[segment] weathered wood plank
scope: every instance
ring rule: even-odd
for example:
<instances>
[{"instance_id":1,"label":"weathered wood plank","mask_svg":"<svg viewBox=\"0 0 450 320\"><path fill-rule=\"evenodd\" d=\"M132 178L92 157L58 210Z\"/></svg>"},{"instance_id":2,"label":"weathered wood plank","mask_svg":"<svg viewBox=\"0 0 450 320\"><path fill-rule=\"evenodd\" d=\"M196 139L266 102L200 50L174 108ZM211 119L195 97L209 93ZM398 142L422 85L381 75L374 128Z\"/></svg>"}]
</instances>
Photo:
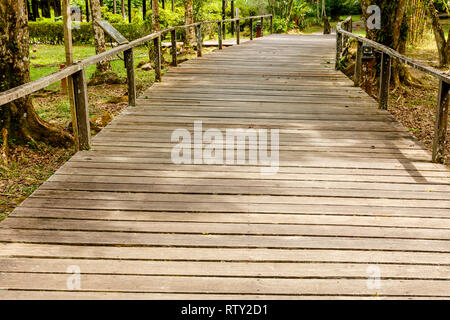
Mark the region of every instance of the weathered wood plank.
<instances>
[{"instance_id":1,"label":"weathered wood plank","mask_svg":"<svg viewBox=\"0 0 450 320\"><path fill-rule=\"evenodd\" d=\"M391 116L331 65L335 52L333 36L302 36L276 35L217 51L168 71L163 82L146 91L133 108L128 108L93 139L93 150L78 153L0 225L0 281L2 287L13 291L0 290L1 298L161 298L207 299L212 298L362 298L420 298L448 297L450 256L450 173L445 166L428 162L430 154ZM192 132L195 119L204 121L202 133L211 128L279 129L279 171L272 176L261 176L259 165L176 165L171 162L172 132L179 128ZM67 265L82 266L82 292L66 292ZM382 287L374 291L367 288L368 266L377 266L381 269ZM159 34L148 39L158 41ZM201 147L196 139L192 147Z\"/></svg>"}]
</instances>

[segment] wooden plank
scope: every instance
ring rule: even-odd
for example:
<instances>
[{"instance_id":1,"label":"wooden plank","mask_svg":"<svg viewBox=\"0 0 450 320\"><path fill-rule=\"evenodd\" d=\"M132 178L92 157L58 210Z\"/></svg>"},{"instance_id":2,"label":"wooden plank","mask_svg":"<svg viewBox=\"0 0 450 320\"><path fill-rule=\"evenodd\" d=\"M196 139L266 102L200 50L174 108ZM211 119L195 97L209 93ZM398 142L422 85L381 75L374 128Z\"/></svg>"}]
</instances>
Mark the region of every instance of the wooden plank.
<instances>
[{"instance_id":1,"label":"wooden plank","mask_svg":"<svg viewBox=\"0 0 450 320\"><path fill-rule=\"evenodd\" d=\"M256 224L305 225L349 226L372 227L399 227L408 228L449 229L449 222L444 218L404 217L382 216L334 215L327 215L323 217L319 215L299 214L287 214L283 213L273 214L247 213L211 213L199 212L195 213L179 212L125 211L87 210L45 209L20 207L12 214L10 219L19 218L43 218L50 219L54 218L63 219L94 220L122 221L171 222L194 222L198 223L211 222L246 224L251 222Z\"/></svg>"},{"instance_id":2,"label":"wooden plank","mask_svg":"<svg viewBox=\"0 0 450 320\"><path fill-rule=\"evenodd\" d=\"M141 276L117 275L113 277L106 275L82 275L82 284L81 291L124 292L177 293L175 292L194 293L204 292L211 294L250 294L255 293L273 295L295 295L299 296L324 294L329 295L380 296L400 295L409 296L434 296L449 297L448 293L449 285L448 281L424 280L394 280L382 279L382 287L370 289L367 285L367 279L287 279L224 278L214 277L183 277ZM67 291L67 274L27 274L27 278L20 273L0 273L0 280L3 285L16 290L26 289L41 290L62 290Z\"/></svg>"},{"instance_id":3,"label":"wooden plank","mask_svg":"<svg viewBox=\"0 0 450 320\"><path fill-rule=\"evenodd\" d=\"M368 264L311 263L258 263L236 262L221 263L211 262L191 262L181 261L177 262L157 261L90 260L84 259L45 259L37 258L33 259L21 258L0 258L0 272L7 273L25 272L30 273L66 273L68 266L74 265L79 266L82 271L83 275L96 274L108 274L112 275L123 274L124 270L130 275L139 275L156 276L160 275L214 277L247 277L287 279L310 278L339 278L343 279L356 278L366 279ZM413 266L407 267L400 265L388 265L378 264L384 278L393 279L412 279L450 280L450 266Z\"/></svg>"},{"instance_id":4,"label":"wooden plank","mask_svg":"<svg viewBox=\"0 0 450 320\"><path fill-rule=\"evenodd\" d=\"M373 238L322 236L281 236L222 235L172 234L150 234L130 232L67 231L63 230L3 229L0 235L0 241L12 243L17 242L25 243L50 244L101 245L105 246L120 245L153 247L154 246L162 247L173 246L177 247L230 248L311 249L356 250L369 250L423 252L429 252L450 253L450 247L447 240L410 239L388 238Z\"/></svg>"},{"instance_id":5,"label":"wooden plank","mask_svg":"<svg viewBox=\"0 0 450 320\"><path fill-rule=\"evenodd\" d=\"M378 110L375 102L329 64L334 55L334 37L277 35L221 50L168 71L163 82L146 91L135 107L127 109L93 139L93 150L78 153L0 225L0 274L2 286L0 297L11 298L160 298L208 299L213 298L356 298L447 298L449 285L450 247L449 242L450 174L445 166L428 162L430 154L384 110ZM172 130L183 128L192 132L195 119L204 121L202 133L211 128L280 129L280 160L278 173L269 177L260 175L261 165L174 165L170 159ZM68 264L82 267L82 292L68 292L66 285ZM380 267L382 289L368 290L368 266ZM201 148L196 139L192 147Z\"/></svg>"},{"instance_id":6,"label":"wooden plank","mask_svg":"<svg viewBox=\"0 0 450 320\"><path fill-rule=\"evenodd\" d=\"M192 248L188 250L184 247L144 247L102 246L90 246L39 244L13 243L0 243L0 256L7 258L48 258L110 260L116 260L123 261L127 260L138 261L173 261L224 262L298 263L319 263L323 262L342 263L349 262L363 264L397 264L406 266L416 265L450 266L450 255L446 253L426 252L416 252L388 251L336 250L331 249L319 250L311 249L307 250L285 249L250 248L241 249L237 248Z\"/></svg>"},{"instance_id":7,"label":"wooden plank","mask_svg":"<svg viewBox=\"0 0 450 320\"><path fill-rule=\"evenodd\" d=\"M40 230L64 230L116 232L134 232L150 234L154 233L227 235L238 235L242 234L258 236L262 235L271 236L281 235L286 236L324 236L374 238L415 239L450 240L449 228L445 229L427 229L417 226L413 228L400 227L364 226L352 226L340 225L326 226L318 224L298 225L285 224L281 225L271 224L241 224L233 223L229 224L205 222L200 223L186 222L148 222L142 221L138 224L132 221L94 221L88 220L84 221L67 219L25 218L11 218L4 222L0 228Z\"/></svg>"}]
</instances>

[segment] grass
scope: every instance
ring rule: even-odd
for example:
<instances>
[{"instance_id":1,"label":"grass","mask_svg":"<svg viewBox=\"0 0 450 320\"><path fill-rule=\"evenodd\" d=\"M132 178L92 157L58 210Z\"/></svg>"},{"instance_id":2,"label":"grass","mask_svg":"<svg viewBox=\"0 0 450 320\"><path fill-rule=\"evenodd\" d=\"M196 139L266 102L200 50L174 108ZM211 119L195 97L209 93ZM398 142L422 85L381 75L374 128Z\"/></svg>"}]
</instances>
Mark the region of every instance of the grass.
<instances>
[{"instance_id":1,"label":"grass","mask_svg":"<svg viewBox=\"0 0 450 320\"><path fill-rule=\"evenodd\" d=\"M40 45L42 44L33 46L36 51L35 53L30 46L30 54L34 56L31 60L30 76L32 81L43 77L59 70L59 65L64 64L65 62L65 49L63 45ZM75 45L73 50L74 52L74 61L82 60L95 55L95 50L93 46ZM144 47L138 47L134 49L135 61L135 68L141 61L148 60L148 49ZM126 77L126 71L123 61L116 57L111 63L113 71L122 77ZM149 81L154 80L154 74L149 74L153 72L146 72L136 68L136 78L145 81ZM87 67L86 72L87 77L91 78L96 69L95 65ZM61 90L61 83L58 82L47 87L48 90Z\"/></svg>"}]
</instances>

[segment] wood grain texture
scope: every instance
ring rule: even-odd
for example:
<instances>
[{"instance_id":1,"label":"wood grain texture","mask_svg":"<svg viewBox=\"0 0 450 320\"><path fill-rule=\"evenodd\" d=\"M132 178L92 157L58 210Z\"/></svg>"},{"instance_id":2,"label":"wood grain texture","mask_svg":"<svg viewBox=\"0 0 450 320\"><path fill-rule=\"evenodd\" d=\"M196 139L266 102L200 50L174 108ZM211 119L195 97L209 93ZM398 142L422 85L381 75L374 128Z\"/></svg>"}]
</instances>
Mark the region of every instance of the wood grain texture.
<instances>
[{"instance_id":1,"label":"wood grain texture","mask_svg":"<svg viewBox=\"0 0 450 320\"><path fill-rule=\"evenodd\" d=\"M128 108L92 140L93 150L79 152L0 224L0 289L0 299L355 299L450 299L450 171L444 166L430 162L430 155L421 144L385 110L379 110L377 103L334 68L336 38L332 36L267 35L262 38L225 48L170 69L161 82L146 90L135 106ZM261 165L194 164L178 165L171 161L172 131L183 128L192 133L196 120L203 120L202 133L211 128L280 129L279 170L275 175L261 175ZM67 288L69 266L79 266L81 273L81 287L76 292ZM368 285L375 269L381 275L380 286L376 288ZM195 149L205 147L192 135ZM249 149L242 141L235 145Z\"/></svg>"}]
</instances>

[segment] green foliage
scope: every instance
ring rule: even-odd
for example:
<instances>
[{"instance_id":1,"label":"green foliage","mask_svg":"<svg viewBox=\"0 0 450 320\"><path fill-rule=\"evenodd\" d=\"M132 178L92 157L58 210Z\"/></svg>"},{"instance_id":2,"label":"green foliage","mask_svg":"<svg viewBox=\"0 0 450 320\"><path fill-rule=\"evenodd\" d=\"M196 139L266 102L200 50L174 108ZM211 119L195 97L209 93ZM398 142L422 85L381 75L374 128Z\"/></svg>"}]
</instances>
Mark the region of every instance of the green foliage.
<instances>
[{"instance_id":1,"label":"green foliage","mask_svg":"<svg viewBox=\"0 0 450 320\"><path fill-rule=\"evenodd\" d=\"M184 8L176 8L175 12L172 12L172 10L167 8L167 5L165 9L160 8L160 14L159 19L161 27L161 29L165 29L171 26L183 25L184 23ZM147 17L148 17L149 21L151 21L151 12L150 12Z\"/></svg>"},{"instance_id":2,"label":"green foliage","mask_svg":"<svg viewBox=\"0 0 450 320\"><path fill-rule=\"evenodd\" d=\"M29 22L30 41L34 43L59 44L64 43L64 31L62 22L45 21L43 22ZM111 23L115 28L130 41L140 38L147 34L146 28L143 23L134 23L130 24L121 22L122 23ZM92 23L81 22L72 30L73 38L73 43L78 44L92 44L94 41L94 35L92 25ZM110 41L109 36L106 41Z\"/></svg>"},{"instance_id":3,"label":"green foliage","mask_svg":"<svg viewBox=\"0 0 450 320\"><path fill-rule=\"evenodd\" d=\"M287 20L276 16L273 20L273 28L275 33L284 33L288 31L288 25Z\"/></svg>"},{"instance_id":4,"label":"green foliage","mask_svg":"<svg viewBox=\"0 0 450 320\"><path fill-rule=\"evenodd\" d=\"M123 21L123 18L121 14L115 14L109 10L109 8L104 6L104 7L101 8L102 16L103 18L111 23L119 23Z\"/></svg>"},{"instance_id":5,"label":"green foliage","mask_svg":"<svg viewBox=\"0 0 450 320\"><path fill-rule=\"evenodd\" d=\"M339 18L340 16L345 15L360 14L361 12L361 7L360 0L327 0L326 3L327 12L330 17L335 20Z\"/></svg>"}]
</instances>

